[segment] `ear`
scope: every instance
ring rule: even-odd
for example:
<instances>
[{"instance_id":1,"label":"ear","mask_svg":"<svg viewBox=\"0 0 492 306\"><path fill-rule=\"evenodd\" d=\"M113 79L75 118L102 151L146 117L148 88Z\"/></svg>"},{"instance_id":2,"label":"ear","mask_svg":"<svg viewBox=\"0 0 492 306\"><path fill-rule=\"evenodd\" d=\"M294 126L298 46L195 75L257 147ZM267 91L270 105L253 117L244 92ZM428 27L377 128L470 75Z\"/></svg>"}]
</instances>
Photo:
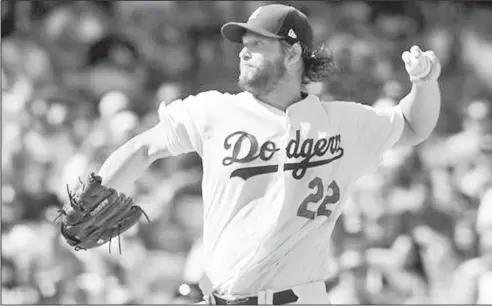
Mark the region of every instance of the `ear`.
<instances>
[{"instance_id":1,"label":"ear","mask_svg":"<svg viewBox=\"0 0 492 306\"><path fill-rule=\"evenodd\" d=\"M295 44L291 46L286 54L286 57L287 65L293 65L301 61L302 57L302 48L299 43L295 43Z\"/></svg>"}]
</instances>

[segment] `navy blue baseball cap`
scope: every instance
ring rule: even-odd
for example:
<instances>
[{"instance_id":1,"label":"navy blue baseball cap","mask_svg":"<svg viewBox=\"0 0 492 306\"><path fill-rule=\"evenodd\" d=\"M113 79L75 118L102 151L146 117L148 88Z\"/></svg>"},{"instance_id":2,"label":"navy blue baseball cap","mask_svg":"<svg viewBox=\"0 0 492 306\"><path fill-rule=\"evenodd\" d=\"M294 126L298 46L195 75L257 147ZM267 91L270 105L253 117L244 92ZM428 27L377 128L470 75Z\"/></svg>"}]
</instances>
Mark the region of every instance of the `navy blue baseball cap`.
<instances>
[{"instance_id":1,"label":"navy blue baseball cap","mask_svg":"<svg viewBox=\"0 0 492 306\"><path fill-rule=\"evenodd\" d=\"M221 31L223 36L230 41L237 43L242 43L242 37L248 31L252 32L265 37L275 38L284 40L291 44L299 42L305 51L311 51L313 47L313 31L306 15L294 7L280 4L271 4L269 5L261 6L253 12L246 23L230 22L222 26Z\"/></svg>"}]
</instances>

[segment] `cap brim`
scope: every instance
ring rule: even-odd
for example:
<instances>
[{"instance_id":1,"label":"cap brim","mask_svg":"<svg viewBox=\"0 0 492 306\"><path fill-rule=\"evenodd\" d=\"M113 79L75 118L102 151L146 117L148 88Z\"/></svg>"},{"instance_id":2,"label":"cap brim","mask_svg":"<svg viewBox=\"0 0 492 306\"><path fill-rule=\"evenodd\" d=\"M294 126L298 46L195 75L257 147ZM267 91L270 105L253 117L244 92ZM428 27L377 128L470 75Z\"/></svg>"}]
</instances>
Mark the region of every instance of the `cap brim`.
<instances>
[{"instance_id":1,"label":"cap brim","mask_svg":"<svg viewBox=\"0 0 492 306\"><path fill-rule=\"evenodd\" d=\"M224 25L221 29L222 35L228 40L235 43L242 43L242 38L244 34L248 31L265 37L281 39L282 37L271 32L255 26L245 23L229 22Z\"/></svg>"}]
</instances>

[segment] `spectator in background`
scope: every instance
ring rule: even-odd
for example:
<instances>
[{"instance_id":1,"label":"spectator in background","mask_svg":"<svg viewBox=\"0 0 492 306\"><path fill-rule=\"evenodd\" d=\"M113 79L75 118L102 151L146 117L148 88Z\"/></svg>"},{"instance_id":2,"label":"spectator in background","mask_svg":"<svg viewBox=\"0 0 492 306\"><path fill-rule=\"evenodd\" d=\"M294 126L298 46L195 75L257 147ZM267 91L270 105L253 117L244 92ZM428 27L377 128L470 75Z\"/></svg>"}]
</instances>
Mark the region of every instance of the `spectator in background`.
<instances>
[{"instance_id":1,"label":"spectator in background","mask_svg":"<svg viewBox=\"0 0 492 306\"><path fill-rule=\"evenodd\" d=\"M373 107L389 108L390 107L396 106L403 96L404 94L403 88L402 84L397 81L389 81L384 84L381 97L373 103Z\"/></svg>"},{"instance_id":2,"label":"spectator in background","mask_svg":"<svg viewBox=\"0 0 492 306\"><path fill-rule=\"evenodd\" d=\"M483 192L483 188L491 178L487 160L491 158L480 149L487 145L487 141L492 136L492 102L485 100L472 101L468 107L463 122L463 131L449 138L447 146L447 154L450 158L449 162L451 166L453 178L457 188L464 196L468 198L472 205L477 205Z\"/></svg>"},{"instance_id":3,"label":"spectator in background","mask_svg":"<svg viewBox=\"0 0 492 306\"><path fill-rule=\"evenodd\" d=\"M87 53L87 67L84 71L85 79L85 89L94 97L99 99L105 94L114 90L122 91L131 98L137 97L142 90L145 84L147 72L138 49L133 42L121 35L114 34L110 34L93 43L90 47ZM139 104L147 102L145 101L139 101Z\"/></svg>"},{"instance_id":4,"label":"spectator in background","mask_svg":"<svg viewBox=\"0 0 492 306\"><path fill-rule=\"evenodd\" d=\"M120 145L122 141L124 141L133 135L138 127L139 119L136 115L130 108L129 98L123 92L117 91L110 91L103 96L99 102L99 110L100 118L93 124L92 129L78 150L66 163L63 170L63 177L62 181L66 182L69 186L74 186L77 182L77 177L85 177L89 175L92 169L98 166L100 156L104 156L105 152L113 147Z\"/></svg>"},{"instance_id":5,"label":"spectator in background","mask_svg":"<svg viewBox=\"0 0 492 306\"><path fill-rule=\"evenodd\" d=\"M491 290L492 286L492 189L489 188L482 198L477 214L477 231L479 235L480 247L480 253L478 257L466 261L461 264L453 275L453 281L447 295L441 301L456 304L492 304L492 298Z\"/></svg>"},{"instance_id":6,"label":"spectator in background","mask_svg":"<svg viewBox=\"0 0 492 306\"><path fill-rule=\"evenodd\" d=\"M462 123L462 130L460 133L453 135L449 138L449 143L450 157L456 158L455 162L458 163L463 159L468 160L472 159L476 156L480 141L484 136L492 133L492 102L482 99L472 101L466 106Z\"/></svg>"},{"instance_id":7,"label":"spectator in background","mask_svg":"<svg viewBox=\"0 0 492 306\"><path fill-rule=\"evenodd\" d=\"M40 20L40 28L42 36L50 46L50 51L57 60L58 64L66 74L71 74L76 71L83 68L86 63L86 55L90 46L108 34L111 27L111 23L110 14L95 3L91 1L80 1L70 5L56 5L48 9L43 15L39 16ZM42 3L47 1L38 1Z\"/></svg>"}]
</instances>

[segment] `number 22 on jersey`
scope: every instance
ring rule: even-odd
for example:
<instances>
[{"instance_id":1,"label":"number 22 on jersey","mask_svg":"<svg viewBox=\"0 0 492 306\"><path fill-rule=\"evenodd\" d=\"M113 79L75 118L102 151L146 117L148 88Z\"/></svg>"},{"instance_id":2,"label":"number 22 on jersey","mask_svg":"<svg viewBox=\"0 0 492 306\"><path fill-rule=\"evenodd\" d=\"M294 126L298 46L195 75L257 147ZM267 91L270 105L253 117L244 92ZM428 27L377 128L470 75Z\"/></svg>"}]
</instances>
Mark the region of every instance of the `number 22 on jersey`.
<instances>
[{"instance_id":1,"label":"number 22 on jersey","mask_svg":"<svg viewBox=\"0 0 492 306\"><path fill-rule=\"evenodd\" d=\"M297 214L300 217L307 218L312 220L318 216L324 216L329 217L333 211L327 207L331 205L337 204L340 199L340 190L337 184L334 180L325 188L323 181L320 177L316 177L310 182L308 186L314 192L310 194L303 200L298 209ZM319 204L317 211L315 211L308 209L308 203L317 203ZM322 199L321 205L319 203Z\"/></svg>"}]
</instances>

